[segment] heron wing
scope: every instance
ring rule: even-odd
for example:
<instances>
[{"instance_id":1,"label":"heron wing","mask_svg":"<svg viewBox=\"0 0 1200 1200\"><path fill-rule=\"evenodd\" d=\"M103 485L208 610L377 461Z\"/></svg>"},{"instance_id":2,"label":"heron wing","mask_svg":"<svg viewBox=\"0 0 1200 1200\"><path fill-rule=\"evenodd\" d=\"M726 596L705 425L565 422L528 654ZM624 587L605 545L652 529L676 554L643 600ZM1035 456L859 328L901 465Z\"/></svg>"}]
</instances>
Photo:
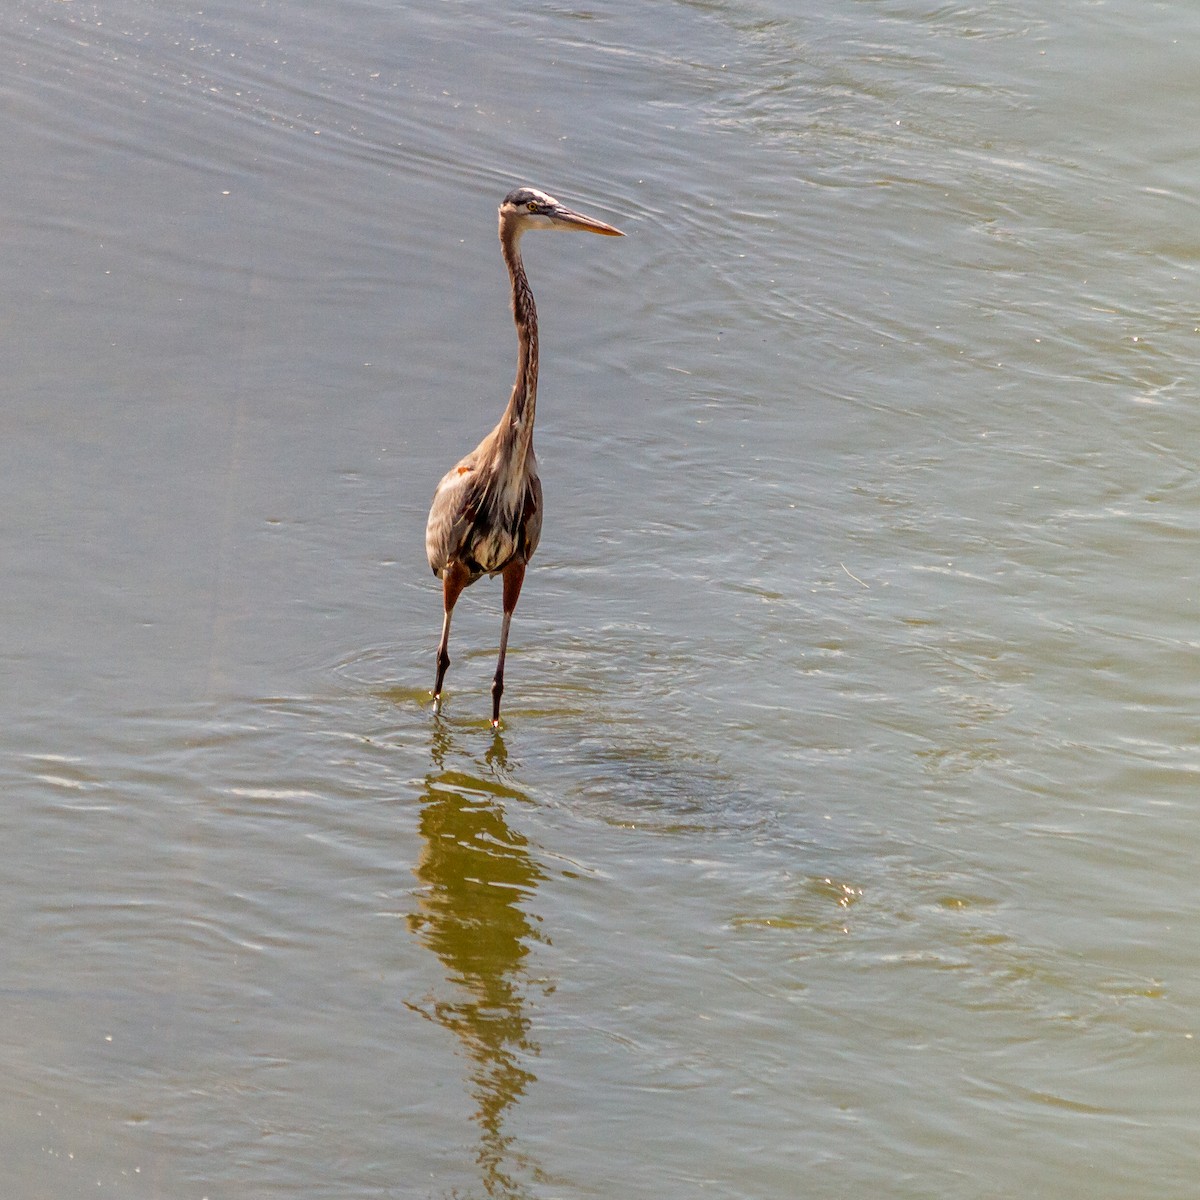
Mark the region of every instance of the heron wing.
<instances>
[{"instance_id":1,"label":"heron wing","mask_svg":"<svg viewBox=\"0 0 1200 1200\"><path fill-rule=\"evenodd\" d=\"M484 574L494 574L503 569L518 551L520 529L513 517L502 512L487 473L465 460L445 475L436 489L427 524L426 535L427 556L433 572L440 578L451 560L459 560L470 572L472 582Z\"/></svg>"},{"instance_id":2,"label":"heron wing","mask_svg":"<svg viewBox=\"0 0 1200 1200\"><path fill-rule=\"evenodd\" d=\"M481 508L482 490L479 474L470 459L464 459L443 477L436 487L427 523L426 536L427 557L433 572L440 577L451 559L462 557L462 551Z\"/></svg>"},{"instance_id":3,"label":"heron wing","mask_svg":"<svg viewBox=\"0 0 1200 1200\"><path fill-rule=\"evenodd\" d=\"M534 462L523 492L506 500L506 489L490 470L480 468L479 450L463 459L442 478L436 489L426 528L427 557L434 573L441 577L450 561L459 560L469 569L472 581L483 574L496 574L518 555L527 561L537 547L542 528L542 490Z\"/></svg>"},{"instance_id":4,"label":"heron wing","mask_svg":"<svg viewBox=\"0 0 1200 1200\"><path fill-rule=\"evenodd\" d=\"M526 562L531 559L540 541L543 517L542 488L539 476L534 472L529 479L523 511L520 549Z\"/></svg>"}]
</instances>

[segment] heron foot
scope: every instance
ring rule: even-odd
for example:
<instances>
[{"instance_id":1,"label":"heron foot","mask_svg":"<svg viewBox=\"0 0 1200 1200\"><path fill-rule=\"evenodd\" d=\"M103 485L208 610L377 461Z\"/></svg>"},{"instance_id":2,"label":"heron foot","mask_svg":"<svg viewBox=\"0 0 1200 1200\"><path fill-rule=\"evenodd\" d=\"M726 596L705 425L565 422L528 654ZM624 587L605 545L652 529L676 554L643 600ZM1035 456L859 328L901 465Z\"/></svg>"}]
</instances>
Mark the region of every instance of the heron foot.
<instances>
[{"instance_id":1,"label":"heron foot","mask_svg":"<svg viewBox=\"0 0 1200 1200\"><path fill-rule=\"evenodd\" d=\"M440 711L440 705L443 682L450 662L450 658L443 645L439 650L436 660L436 669L435 686L433 690L433 694L435 711Z\"/></svg>"},{"instance_id":2,"label":"heron foot","mask_svg":"<svg viewBox=\"0 0 1200 1200\"><path fill-rule=\"evenodd\" d=\"M501 698L504 690L503 677L498 675L494 681L491 689L493 704L492 723L492 728L495 729L499 727L500 717L500 708Z\"/></svg>"}]
</instances>

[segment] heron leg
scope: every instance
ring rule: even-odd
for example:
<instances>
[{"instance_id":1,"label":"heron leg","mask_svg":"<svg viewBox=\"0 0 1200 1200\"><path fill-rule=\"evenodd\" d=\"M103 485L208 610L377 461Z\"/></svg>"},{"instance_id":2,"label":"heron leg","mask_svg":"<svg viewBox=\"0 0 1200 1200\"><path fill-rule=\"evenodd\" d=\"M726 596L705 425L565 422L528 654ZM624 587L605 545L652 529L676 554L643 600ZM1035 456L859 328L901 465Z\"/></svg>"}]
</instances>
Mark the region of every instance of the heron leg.
<instances>
[{"instance_id":1,"label":"heron leg","mask_svg":"<svg viewBox=\"0 0 1200 1200\"><path fill-rule=\"evenodd\" d=\"M512 616L518 601L525 572L525 562L517 560L510 563L502 572L503 586L503 614L497 667L491 690L493 705L492 724L493 728L498 727L501 698L504 690L504 670L508 638Z\"/></svg>"},{"instance_id":2,"label":"heron leg","mask_svg":"<svg viewBox=\"0 0 1200 1200\"><path fill-rule=\"evenodd\" d=\"M444 618L441 638L436 659L436 677L433 695L435 711L440 710L441 693L444 677L450 662L448 647L450 628L453 609L459 597L470 580L469 570L456 560L447 565L443 578Z\"/></svg>"}]
</instances>

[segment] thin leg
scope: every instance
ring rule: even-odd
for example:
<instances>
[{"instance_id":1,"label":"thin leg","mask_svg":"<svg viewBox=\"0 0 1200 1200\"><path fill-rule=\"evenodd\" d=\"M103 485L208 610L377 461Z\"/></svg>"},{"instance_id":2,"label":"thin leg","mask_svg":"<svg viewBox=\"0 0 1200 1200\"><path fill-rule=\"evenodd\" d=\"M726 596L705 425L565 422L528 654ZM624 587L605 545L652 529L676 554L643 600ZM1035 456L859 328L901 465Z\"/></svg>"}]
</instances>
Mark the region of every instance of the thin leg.
<instances>
[{"instance_id":1,"label":"thin leg","mask_svg":"<svg viewBox=\"0 0 1200 1200\"><path fill-rule=\"evenodd\" d=\"M519 597L525 572L525 562L515 561L503 570L503 615L498 660L492 688L493 709L492 722L493 729L498 727L501 698L504 690L504 667L511 619Z\"/></svg>"},{"instance_id":2,"label":"thin leg","mask_svg":"<svg viewBox=\"0 0 1200 1200\"><path fill-rule=\"evenodd\" d=\"M450 628L453 609L461 593L468 583L470 578L467 568L457 561L453 561L446 569L443 576L444 618L441 638L436 659L436 677L433 695L435 711L440 711L441 694L444 677L450 662L448 647Z\"/></svg>"}]
</instances>

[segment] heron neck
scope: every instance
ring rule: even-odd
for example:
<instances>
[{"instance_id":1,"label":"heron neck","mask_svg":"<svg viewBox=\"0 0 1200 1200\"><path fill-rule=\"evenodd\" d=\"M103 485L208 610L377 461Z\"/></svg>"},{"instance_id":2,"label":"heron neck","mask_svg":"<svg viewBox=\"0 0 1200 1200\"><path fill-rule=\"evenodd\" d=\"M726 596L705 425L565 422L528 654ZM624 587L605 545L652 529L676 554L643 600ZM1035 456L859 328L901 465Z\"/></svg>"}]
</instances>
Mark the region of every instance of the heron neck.
<instances>
[{"instance_id":1,"label":"heron neck","mask_svg":"<svg viewBox=\"0 0 1200 1200\"><path fill-rule=\"evenodd\" d=\"M538 373L538 325L536 308L519 249L520 233L503 226L500 235L502 252L510 277L512 292L512 310L518 338L518 362L513 390L502 423L516 439L519 456L522 461L531 444L535 414Z\"/></svg>"}]
</instances>

